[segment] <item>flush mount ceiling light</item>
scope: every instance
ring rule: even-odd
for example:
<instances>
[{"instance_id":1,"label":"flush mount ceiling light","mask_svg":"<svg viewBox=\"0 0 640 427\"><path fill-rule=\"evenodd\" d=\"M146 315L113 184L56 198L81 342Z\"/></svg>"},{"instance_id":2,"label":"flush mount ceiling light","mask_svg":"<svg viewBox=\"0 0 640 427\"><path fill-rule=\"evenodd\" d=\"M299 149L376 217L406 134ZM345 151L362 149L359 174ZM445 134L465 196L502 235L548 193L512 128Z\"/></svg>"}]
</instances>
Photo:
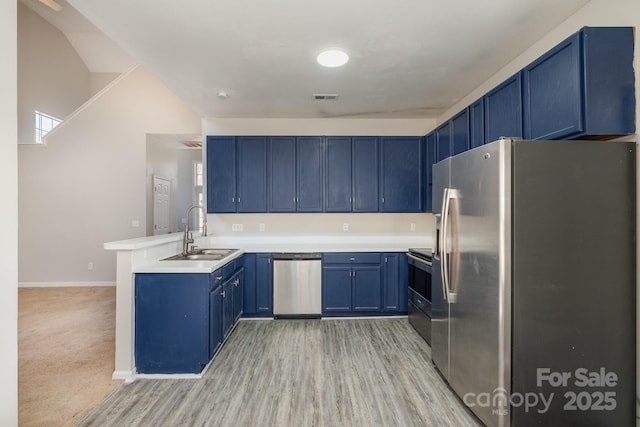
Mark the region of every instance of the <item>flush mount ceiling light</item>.
<instances>
[{"instance_id":1,"label":"flush mount ceiling light","mask_svg":"<svg viewBox=\"0 0 640 427\"><path fill-rule=\"evenodd\" d=\"M323 50L317 57L317 62L321 65L327 67L338 67L342 66L348 62L349 58L348 54L342 50L335 48Z\"/></svg>"},{"instance_id":2,"label":"flush mount ceiling light","mask_svg":"<svg viewBox=\"0 0 640 427\"><path fill-rule=\"evenodd\" d=\"M227 92L223 91L218 91L216 94L219 99L224 100L228 99L229 96Z\"/></svg>"}]
</instances>

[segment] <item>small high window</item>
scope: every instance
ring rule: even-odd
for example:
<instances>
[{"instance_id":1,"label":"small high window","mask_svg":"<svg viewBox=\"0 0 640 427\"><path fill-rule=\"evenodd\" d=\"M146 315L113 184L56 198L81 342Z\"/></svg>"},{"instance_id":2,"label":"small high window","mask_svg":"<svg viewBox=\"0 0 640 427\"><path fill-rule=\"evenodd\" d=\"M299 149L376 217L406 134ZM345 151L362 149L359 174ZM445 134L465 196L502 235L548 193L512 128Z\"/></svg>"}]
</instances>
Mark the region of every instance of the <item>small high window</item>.
<instances>
[{"instance_id":1,"label":"small high window","mask_svg":"<svg viewBox=\"0 0 640 427\"><path fill-rule=\"evenodd\" d=\"M35 110L34 118L35 116L35 140L37 144L42 144L45 136L52 130L61 123L61 120L57 118L51 116Z\"/></svg>"}]
</instances>

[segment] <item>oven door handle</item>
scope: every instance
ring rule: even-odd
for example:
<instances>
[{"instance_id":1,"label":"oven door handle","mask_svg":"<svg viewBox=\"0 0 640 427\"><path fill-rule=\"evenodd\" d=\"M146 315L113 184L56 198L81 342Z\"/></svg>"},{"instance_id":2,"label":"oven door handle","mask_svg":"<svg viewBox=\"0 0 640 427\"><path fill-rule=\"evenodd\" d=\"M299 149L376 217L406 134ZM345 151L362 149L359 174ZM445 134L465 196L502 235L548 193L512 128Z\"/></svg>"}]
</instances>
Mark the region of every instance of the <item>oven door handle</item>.
<instances>
[{"instance_id":1,"label":"oven door handle","mask_svg":"<svg viewBox=\"0 0 640 427\"><path fill-rule=\"evenodd\" d=\"M407 256L412 259L421 264L425 265L429 267L429 270L431 267L433 265L428 263L428 262L421 258L415 256L409 253L407 253Z\"/></svg>"}]
</instances>

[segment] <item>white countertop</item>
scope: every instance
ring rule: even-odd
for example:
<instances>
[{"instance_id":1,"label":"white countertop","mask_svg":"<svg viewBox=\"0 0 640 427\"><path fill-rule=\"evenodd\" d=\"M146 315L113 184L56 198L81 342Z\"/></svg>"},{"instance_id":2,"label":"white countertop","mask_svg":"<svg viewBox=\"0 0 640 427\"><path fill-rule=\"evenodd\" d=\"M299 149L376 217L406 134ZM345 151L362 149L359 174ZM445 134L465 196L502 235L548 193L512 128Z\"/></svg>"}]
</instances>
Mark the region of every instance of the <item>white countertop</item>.
<instances>
[{"instance_id":1,"label":"white countertop","mask_svg":"<svg viewBox=\"0 0 640 427\"><path fill-rule=\"evenodd\" d=\"M231 248L241 250L220 261L207 261L201 260L195 261L162 261L160 260L177 253L176 247L181 246L182 233L174 233L166 235L145 237L105 243L104 248L108 250L129 251L144 250L145 254L143 258L132 266L135 273L211 273L245 252L258 253L301 252L405 252L410 248L420 248L431 247L431 236L415 236L411 235L395 236L386 235L378 236L346 236L336 235L332 236L320 235L296 236L277 235L263 236L209 236L201 237L195 236L195 243L198 248ZM164 252L157 256L151 255L152 251L164 245L173 246L172 253Z\"/></svg>"}]
</instances>

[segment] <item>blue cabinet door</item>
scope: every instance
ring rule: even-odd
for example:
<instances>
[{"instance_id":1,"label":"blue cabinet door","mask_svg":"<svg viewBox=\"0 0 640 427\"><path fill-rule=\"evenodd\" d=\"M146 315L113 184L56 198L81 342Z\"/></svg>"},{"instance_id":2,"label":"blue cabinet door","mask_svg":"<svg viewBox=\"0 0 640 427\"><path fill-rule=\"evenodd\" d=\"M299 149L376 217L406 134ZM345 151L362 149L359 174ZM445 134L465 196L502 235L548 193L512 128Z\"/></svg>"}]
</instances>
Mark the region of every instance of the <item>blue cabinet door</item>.
<instances>
[{"instance_id":1,"label":"blue cabinet door","mask_svg":"<svg viewBox=\"0 0 640 427\"><path fill-rule=\"evenodd\" d=\"M485 131L485 139L486 143L494 141L502 137L523 137L523 130L522 123L523 119L522 108L522 85L521 72L519 72L488 93L484 97Z\"/></svg>"},{"instance_id":2,"label":"blue cabinet door","mask_svg":"<svg viewBox=\"0 0 640 427\"><path fill-rule=\"evenodd\" d=\"M298 212L323 212L323 199L324 195L323 186L323 137L310 136L312 137L296 137L296 163L297 191L296 195L297 207Z\"/></svg>"},{"instance_id":3,"label":"blue cabinet door","mask_svg":"<svg viewBox=\"0 0 640 427\"><path fill-rule=\"evenodd\" d=\"M230 331L234 323L233 306L233 282L236 278L234 276L223 283L222 287L223 309L223 316L222 320L223 330L223 336L226 338Z\"/></svg>"},{"instance_id":4,"label":"blue cabinet door","mask_svg":"<svg viewBox=\"0 0 640 427\"><path fill-rule=\"evenodd\" d=\"M256 254L252 253L244 253L243 256L244 260L243 295L243 313L247 316L252 316L256 314Z\"/></svg>"},{"instance_id":5,"label":"blue cabinet door","mask_svg":"<svg viewBox=\"0 0 640 427\"><path fill-rule=\"evenodd\" d=\"M135 274L135 354L136 368L139 373L199 373L209 360L209 330L210 274L175 273Z\"/></svg>"},{"instance_id":6,"label":"blue cabinet door","mask_svg":"<svg viewBox=\"0 0 640 427\"><path fill-rule=\"evenodd\" d=\"M325 148L325 212L350 212L352 209L352 173L351 169L352 157L351 138L347 137L326 137Z\"/></svg>"},{"instance_id":7,"label":"blue cabinet door","mask_svg":"<svg viewBox=\"0 0 640 427\"><path fill-rule=\"evenodd\" d=\"M222 286L217 286L210 294L210 300L209 307L210 311L209 346L209 358L211 359L220 347L223 340L223 327L222 322L223 316L222 293Z\"/></svg>"},{"instance_id":8,"label":"blue cabinet door","mask_svg":"<svg viewBox=\"0 0 640 427\"><path fill-rule=\"evenodd\" d=\"M296 150L295 137L291 136L280 136L278 137L270 137L269 144L269 180L270 184L269 199L269 212L296 212Z\"/></svg>"},{"instance_id":9,"label":"blue cabinet door","mask_svg":"<svg viewBox=\"0 0 640 427\"><path fill-rule=\"evenodd\" d=\"M399 279L398 259L399 254L395 253L385 253L383 255L384 299L384 310L389 311L400 311Z\"/></svg>"},{"instance_id":10,"label":"blue cabinet door","mask_svg":"<svg viewBox=\"0 0 640 427\"><path fill-rule=\"evenodd\" d=\"M237 322L243 314L244 272L243 267L235 273L233 282L233 323Z\"/></svg>"},{"instance_id":11,"label":"blue cabinet door","mask_svg":"<svg viewBox=\"0 0 640 427\"><path fill-rule=\"evenodd\" d=\"M432 168L436 161L436 136L434 131L425 137L425 176L426 184L424 190L424 212L432 212L432 192L433 188L432 184L433 180Z\"/></svg>"},{"instance_id":12,"label":"blue cabinet door","mask_svg":"<svg viewBox=\"0 0 640 427\"><path fill-rule=\"evenodd\" d=\"M237 212L247 213L254 212L267 212L267 138L260 136L237 137Z\"/></svg>"},{"instance_id":13,"label":"blue cabinet door","mask_svg":"<svg viewBox=\"0 0 640 427\"><path fill-rule=\"evenodd\" d=\"M452 156L469 150L469 116L468 109L465 109L451 119L451 144Z\"/></svg>"},{"instance_id":14,"label":"blue cabinet door","mask_svg":"<svg viewBox=\"0 0 640 427\"><path fill-rule=\"evenodd\" d=\"M469 106L469 130L470 148L474 148L483 145L485 141L484 107L483 99L480 99Z\"/></svg>"},{"instance_id":15,"label":"blue cabinet door","mask_svg":"<svg viewBox=\"0 0 640 427\"><path fill-rule=\"evenodd\" d=\"M323 313L342 312L346 312L351 311L352 303L351 266L324 266L322 279L323 285Z\"/></svg>"},{"instance_id":16,"label":"blue cabinet door","mask_svg":"<svg viewBox=\"0 0 640 427\"><path fill-rule=\"evenodd\" d=\"M236 212L236 150L235 137L229 136L220 137L216 136L207 136L207 163L206 167L207 173L207 213L232 213Z\"/></svg>"},{"instance_id":17,"label":"blue cabinet door","mask_svg":"<svg viewBox=\"0 0 640 427\"><path fill-rule=\"evenodd\" d=\"M256 287L255 294L256 314L264 316L273 316L273 275L272 254L256 254L255 258L256 264Z\"/></svg>"},{"instance_id":18,"label":"blue cabinet door","mask_svg":"<svg viewBox=\"0 0 640 427\"><path fill-rule=\"evenodd\" d=\"M380 187L381 191L380 206L380 212L422 212L422 189L423 183L422 176L423 170L422 137L380 137Z\"/></svg>"},{"instance_id":19,"label":"blue cabinet door","mask_svg":"<svg viewBox=\"0 0 640 427\"><path fill-rule=\"evenodd\" d=\"M451 144L451 122L447 121L435 130L436 142L436 153L438 162L452 155Z\"/></svg>"},{"instance_id":20,"label":"blue cabinet door","mask_svg":"<svg viewBox=\"0 0 640 427\"><path fill-rule=\"evenodd\" d=\"M365 266L352 266L353 295L353 311L380 311L382 308L381 272L380 265L369 265Z\"/></svg>"},{"instance_id":21,"label":"blue cabinet door","mask_svg":"<svg viewBox=\"0 0 640 427\"><path fill-rule=\"evenodd\" d=\"M577 32L524 69L523 75L524 89L524 114L525 134L528 139L553 139L580 132L584 129L581 112L582 98L580 67L580 39Z\"/></svg>"},{"instance_id":22,"label":"blue cabinet door","mask_svg":"<svg viewBox=\"0 0 640 427\"><path fill-rule=\"evenodd\" d=\"M353 212L379 212L379 188L378 184L379 169L378 146L376 137L352 137L352 189L353 199L352 208Z\"/></svg>"}]
</instances>

